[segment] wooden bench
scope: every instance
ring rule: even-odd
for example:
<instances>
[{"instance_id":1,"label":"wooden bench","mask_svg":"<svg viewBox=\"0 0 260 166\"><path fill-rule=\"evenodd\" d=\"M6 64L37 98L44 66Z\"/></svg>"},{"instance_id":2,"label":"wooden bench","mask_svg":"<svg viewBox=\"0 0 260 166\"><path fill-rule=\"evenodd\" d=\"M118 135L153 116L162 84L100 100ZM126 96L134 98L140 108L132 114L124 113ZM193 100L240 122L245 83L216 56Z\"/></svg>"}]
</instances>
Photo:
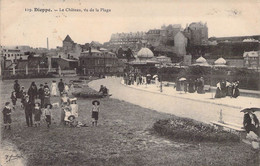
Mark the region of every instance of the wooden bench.
<instances>
[{"instance_id":1,"label":"wooden bench","mask_svg":"<svg viewBox=\"0 0 260 166\"><path fill-rule=\"evenodd\" d=\"M223 130L225 128L230 129L230 133L232 130L238 132L240 137L240 139L245 139L246 137L246 132L241 125L227 122L221 122L211 121L210 123L214 124L213 125L218 127L218 129Z\"/></svg>"}]
</instances>

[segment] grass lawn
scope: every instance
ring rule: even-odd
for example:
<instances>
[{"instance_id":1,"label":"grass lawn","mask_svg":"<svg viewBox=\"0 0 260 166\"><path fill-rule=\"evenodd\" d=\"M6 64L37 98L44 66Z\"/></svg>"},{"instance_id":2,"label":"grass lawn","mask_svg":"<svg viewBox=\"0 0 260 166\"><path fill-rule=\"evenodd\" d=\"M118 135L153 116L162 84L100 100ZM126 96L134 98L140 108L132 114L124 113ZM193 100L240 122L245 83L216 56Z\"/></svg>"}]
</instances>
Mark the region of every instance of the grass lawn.
<instances>
[{"instance_id":1,"label":"grass lawn","mask_svg":"<svg viewBox=\"0 0 260 166\"><path fill-rule=\"evenodd\" d=\"M13 112L12 117L13 122L11 131L5 131L1 127L1 136L3 140L11 142L16 145L21 152L26 156L27 165L37 166L44 165L73 165L77 166L82 165L110 165L112 166L129 165L196 165L254 165L256 154L249 146L243 143L207 143L185 142L175 142L161 137L153 133L151 129L154 123L159 119L174 118L172 115L157 112L153 110L147 109L119 100L108 98L100 99L101 103L101 110L99 122L97 127L91 127L91 103L92 99L78 99L79 109L79 122L90 124L89 127L71 128L60 125L60 110L57 108L53 109L54 118L54 122L48 130L44 121L41 126L37 128L26 127L24 111L20 107L20 101L19 99L17 109ZM13 84L12 80L1 82L1 106L10 99L10 95ZM34 79L37 85L46 81L50 82L53 79ZM21 84L28 88L31 80L20 80ZM59 97L52 97L51 101L55 102L59 101ZM1 115L1 123L2 121L2 113Z\"/></svg>"}]
</instances>

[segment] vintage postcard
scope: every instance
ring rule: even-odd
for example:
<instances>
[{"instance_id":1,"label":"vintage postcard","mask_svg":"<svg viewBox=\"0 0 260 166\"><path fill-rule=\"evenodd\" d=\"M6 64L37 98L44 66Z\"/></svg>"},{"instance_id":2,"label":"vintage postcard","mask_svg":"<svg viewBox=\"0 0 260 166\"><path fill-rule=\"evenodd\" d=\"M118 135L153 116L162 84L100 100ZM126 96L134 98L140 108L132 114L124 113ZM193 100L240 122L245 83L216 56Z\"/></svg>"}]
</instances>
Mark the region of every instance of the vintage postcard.
<instances>
[{"instance_id":1,"label":"vintage postcard","mask_svg":"<svg viewBox=\"0 0 260 166\"><path fill-rule=\"evenodd\" d=\"M196 166L214 165L219 166L231 165L248 166L260 165L260 129L259 125L260 111L260 0L221 0L217 1L211 0L123 0L0 0L0 110L1 137L0 166L87 166L91 165L122 166L164 165L169 166L181 165Z\"/></svg>"}]
</instances>

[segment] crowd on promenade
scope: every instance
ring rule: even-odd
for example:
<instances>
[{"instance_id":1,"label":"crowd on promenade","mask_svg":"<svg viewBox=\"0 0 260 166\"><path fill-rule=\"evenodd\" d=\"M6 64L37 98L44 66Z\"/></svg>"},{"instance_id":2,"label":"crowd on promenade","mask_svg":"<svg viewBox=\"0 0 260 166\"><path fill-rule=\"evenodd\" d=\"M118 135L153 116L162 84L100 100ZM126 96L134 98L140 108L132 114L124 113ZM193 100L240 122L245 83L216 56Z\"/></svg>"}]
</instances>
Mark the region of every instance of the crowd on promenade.
<instances>
[{"instance_id":1,"label":"crowd on promenade","mask_svg":"<svg viewBox=\"0 0 260 166\"><path fill-rule=\"evenodd\" d=\"M240 81L230 82L227 80L223 80L218 83L217 82L217 87L216 91L215 98L223 98L227 96L231 97L236 98L240 95L239 88L239 82Z\"/></svg>"},{"instance_id":2,"label":"crowd on promenade","mask_svg":"<svg viewBox=\"0 0 260 166\"><path fill-rule=\"evenodd\" d=\"M49 128L54 118L53 116L53 112L52 108L56 106L56 107L60 108L61 122L62 125L77 126L85 126L75 119L78 118L78 110L79 110L76 98L71 98L68 96L74 92L74 83L68 84L64 83L61 78L57 86L56 81L52 81L50 88L48 84L49 83L41 84L38 89L35 82L32 82L28 90L25 90L24 86L20 86L18 80L15 81L13 88L15 89L11 93L11 102L7 101L3 110L3 117L4 125L5 129L11 129L11 122L12 124L11 116L13 110L20 109L17 105L17 101L20 100L21 102L21 108L24 109L26 123L28 127L39 127L41 123L41 120L45 120L48 128ZM92 125L97 125L98 115L99 110L100 110L99 106L100 102L96 100L92 101L93 108L91 109L92 113ZM60 102L56 103L51 103L51 97L57 97L60 96Z\"/></svg>"},{"instance_id":3,"label":"crowd on promenade","mask_svg":"<svg viewBox=\"0 0 260 166\"><path fill-rule=\"evenodd\" d=\"M174 88L178 91L182 91L186 93L193 93L197 92L199 94L204 94L205 92L205 82L203 77L199 77L195 79L193 78L186 79L185 77L177 77L176 82L175 80ZM160 85L160 79L157 75L145 74L130 72L129 73L125 73L123 78L124 80L124 84L127 85L148 85L154 83L158 88ZM217 87L216 91L215 98L223 98L227 96L231 97L236 98L240 95L239 90L239 81L232 82L226 81L223 80L218 83L217 82Z\"/></svg>"}]
</instances>

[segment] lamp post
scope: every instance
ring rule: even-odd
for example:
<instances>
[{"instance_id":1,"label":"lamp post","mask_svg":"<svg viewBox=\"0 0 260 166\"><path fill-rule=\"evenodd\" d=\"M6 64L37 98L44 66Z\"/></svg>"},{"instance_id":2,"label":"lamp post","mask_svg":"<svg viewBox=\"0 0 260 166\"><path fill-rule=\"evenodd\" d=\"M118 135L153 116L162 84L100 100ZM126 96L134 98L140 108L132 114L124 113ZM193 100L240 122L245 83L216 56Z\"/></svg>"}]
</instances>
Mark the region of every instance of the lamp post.
<instances>
[{"instance_id":1,"label":"lamp post","mask_svg":"<svg viewBox=\"0 0 260 166\"><path fill-rule=\"evenodd\" d=\"M160 92L163 92L162 85L162 71L161 73L162 66L162 62L160 62L160 68L159 66L160 74Z\"/></svg>"}]
</instances>

